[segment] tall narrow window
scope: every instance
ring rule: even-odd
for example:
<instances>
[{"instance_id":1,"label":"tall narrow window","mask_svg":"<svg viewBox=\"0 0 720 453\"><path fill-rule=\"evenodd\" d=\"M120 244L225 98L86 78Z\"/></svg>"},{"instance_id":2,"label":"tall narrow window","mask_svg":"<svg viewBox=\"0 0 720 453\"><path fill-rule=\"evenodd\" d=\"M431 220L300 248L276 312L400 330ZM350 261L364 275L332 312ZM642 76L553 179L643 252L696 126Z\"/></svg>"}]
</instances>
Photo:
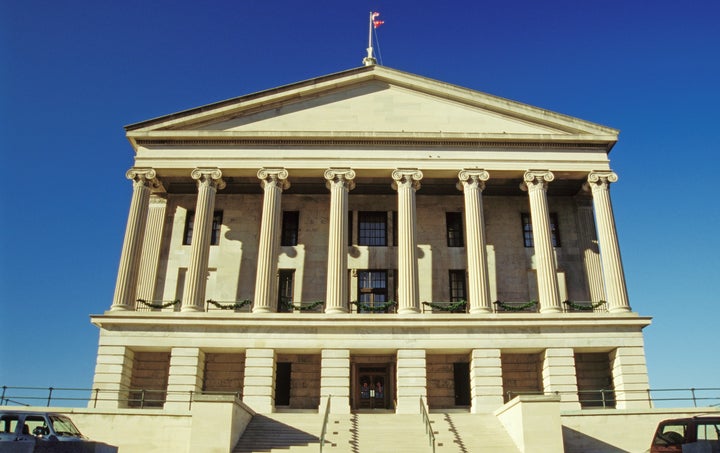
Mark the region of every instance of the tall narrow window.
<instances>
[{"instance_id":1,"label":"tall narrow window","mask_svg":"<svg viewBox=\"0 0 720 453\"><path fill-rule=\"evenodd\" d=\"M295 269L278 269L278 312L289 312L293 311L292 305L293 299L294 275Z\"/></svg>"},{"instance_id":2,"label":"tall narrow window","mask_svg":"<svg viewBox=\"0 0 720 453\"><path fill-rule=\"evenodd\" d=\"M358 312L375 312L371 309L384 305L387 301L387 271L383 270L366 270L364 271L358 271Z\"/></svg>"},{"instance_id":3,"label":"tall narrow window","mask_svg":"<svg viewBox=\"0 0 720 453\"><path fill-rule=\"evenodd\" d=\"M387 246L387 213L382 211L362 211L358 213L358 245L373 246Z\"/></svg>"},{"instance_id":4,"label":"tall narrow window","mask_svg":"<svg viewBox=\"0 0 720 453\"><path fill-rule=\"evenodd\" d=\"M392 245L394 246L398 246L398 212L393 210L392 215L392 229L393 227L392 234Z\"/></svg>"},{"instance_id":5,"label":"tall narrow window","mask_svg":"<svg viewBox=\"0 0 720 453\"><path fill-rule=\"evenodd\" d=\"M466 290L466 274L465 270L449 270L449 287L450 301L452 302L467 301Z\"/></svg>"},{"instance_id":6,"label":"tall narrow window","mask_svg":"<svg viewBox=\"0 0 720 453\"><path fill-rule=\"evenodd\" d=\"M462 214L461 212L446 212L446 221L447 243L448 247L463 247L464 245L463 235Z\"/></svg>"},{"instance_id":7,"label":"tall narrow window","mask_svg":"<svg viewBox=\"0 0 720 453\"><path fill-rule=\"evenodd\" d=\"M348 210L348 246L352 246L353 244L353 212L352 210Z\"/></svg>"},{"instance_id":8,"label":"tall narrow window","mask_svg":"<svg viewBox=\"0 0 720 453\"><path fill-rule=\"evenodd\" d=\"M526 248L530 247L534 247L534 241L531 217L529 213L522 213L521 215L523 236L524 245ZM557 213L550 213L550 219L551 239L553 247L561 247Z\"/></svg>"},{"instance_id":9,"label":"tall narrow window","mask_svg":"<svg viewBox=\"0 0 720 453\"><path fill-rule=\"evenodd\" d=\"M296 246L298 243L299 211L283 211L282 226L281 246Z\"/></svg>"},{"instance_id":10,"label":"tall narrow window","mask_svg":"<svg viewBox=\"0 0 720 453\"><path fill-rule=\"evenodd\" d=\"M213 218L210 245L219 245L221 227L222 225L223 211L214 211ZM191 245L194 223L195 211L187 211L183 241L183 245Z\"/></svg>"}]
</instances>

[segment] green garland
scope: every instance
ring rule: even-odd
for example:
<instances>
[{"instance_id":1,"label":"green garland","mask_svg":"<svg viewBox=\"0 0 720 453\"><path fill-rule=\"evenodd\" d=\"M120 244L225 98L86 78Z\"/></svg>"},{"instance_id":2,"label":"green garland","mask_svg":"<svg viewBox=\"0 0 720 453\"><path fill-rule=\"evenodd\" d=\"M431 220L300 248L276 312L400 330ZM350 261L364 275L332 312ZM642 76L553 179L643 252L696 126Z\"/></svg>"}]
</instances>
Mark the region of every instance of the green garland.
<instances>
[{"instance_id":1,"label":"green garland","mask_svg":"<svg viewBox=\"0 0 720 453\"><path fill-rule=\"evenodd\" d=\"M596 303L591 303L588 305L583 305L575 303L569 300L562 302L569 307L574 310L581 311L592 311L607 303L605 302L607 301L601 300Z\"/></svg>"},{"instance_id":2,"label":"green garland","mask_svg":"<svg viewBox=\"0 0 720 453\"><path fill-rule=\"evenodd\" d=\"M448 305L441 305L436 303L430 302L422 302L422 304L438 310L449 312L456 312L460 311L464 312L466 310L467 302L464 300L456 302L447 304Z\"/></svg>"},{"instance_id":3,"label":"green garland","mask_svg":"<svg viewBox=\"0 0 720 453\"><path fill-rule=\"evenodd\" d=\"M285 305L286 305L288 309L292 309L302 311L309 311L314 309L319 306L323 305L326 301L319 300L317 301L310 302L305 305L302 304L296 305L289 301L285 301Z\"/></svg>"},{"instance_id":4,"label":"green garland","mask_svg":"<svg viewBox=\"0 0 720 453\"><path fill-rule=\"evenodd\" d=\"M222 310L235 310L240 309L245 306L251 304L253 301L246 299L245 300L231 304L225 305L220 303L213 300L207 300L207 303L211 304L218 308Z\"/></svg>"},{"instance_id":5,"label":"green garland","mask_svg":"<svg viewBox=\"0 0 720 453\"><path fill-rule=\"evenodd\" d=\"M139 302L143 304L148 307L155 309L163 309L177 304L181 302L180 300L175 300L167 303L161 304L155 304L147 301L143 299L137 299L137 302Z\"/></svg>"},{"instance_id":6,"label":"green garland","mask_svg":"<svg viewBox=\"0 0 720 453\"><path fill-rule=\"evenodd\" d=\"M529 302L522 305L516 306L509 305L505 303L498 300L493 303L499 307L506 311L513 311L517 312L522 311L535 306L538 304L538 301L533 300Z\"/></svg>"},{"instance_id":7,"label":"green garland","mask_svg":"<svg viewBox=\"0 0 720 453\"><path fill-rule=\"evenodd\" d=\"M351 301L352 304L356 305L358 312L370 312L374 313L379 312L384 312L390 308L396 305L395 301L390 300L382 305L378 306L371 306L366 303L355 301Z\"/></svg>"}]
</instances>

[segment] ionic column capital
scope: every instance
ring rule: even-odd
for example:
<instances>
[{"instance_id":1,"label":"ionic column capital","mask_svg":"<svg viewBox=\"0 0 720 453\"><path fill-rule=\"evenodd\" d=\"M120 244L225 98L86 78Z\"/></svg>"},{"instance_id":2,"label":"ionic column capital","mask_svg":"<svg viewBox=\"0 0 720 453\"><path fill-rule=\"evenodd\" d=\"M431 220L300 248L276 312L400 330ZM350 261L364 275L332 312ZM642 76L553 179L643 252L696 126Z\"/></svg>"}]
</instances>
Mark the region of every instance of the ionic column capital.
<instances>
[{"instance_id":1,"label":"ionic column capital","mask_svg":"<svg viewBox=\"0 0 720 453\"><path fill-rule=\"evenodd\" d=\"M262 168L257 172L257 176L261 181L261 185L264 189L267 185L271 184L276 186L282 190L286 190L290 187L290 183L287 179L289 175L287 170L284 168Z\"/></svg>"},{"instance_id":2,"label":"ionic column capital","mask_svg":"<svg viewBox=\"0 0 720 453\"><path fill-rule=\"evenodd\" d=\"M591 171L588 176L588 184L591 189L598 188L607 188L610 183L618 182L618 175L612 171Z\"/></svg>"},{"instance_id":3,"label":"ionic column capital","mask_svg":"<svg viewBox=\"0 0 720 453\"><path fill-rule=\"evenodd\" d=\"M198 182L198 187L205 185L217 188L219 190L223 189L226 185L222 178L222 171L218 168L195 168L191 173L191 177Z\"/></svg>"},{"instance_id":4,"label":"ionic column capital","mask_svg":"<svg viewBox=\"0 0 720 453\"><path fill-rule=\"evenodd\" d=\"M459 181L456 185L458 190L462 191L466 188L477 188L482 191L485 187L485 182L489 180L489 174L487 171L480 169L463 169L458 174Z\"/></svg>"},{"instance_id":5,"label":"ionic column capital","mask_svg":"<svg viewBox=\"0 0 720 453\"><path fill-rule=\"evenodd\" d=\"M152 168L140 168L134 167L129 169L126 173L126 178L133 181L134 185L140 185L147 186L153 188L160 187L160 182L156 178L156 171Z\"/></svg>"},{"instance_id":6,"label":"ionic column capital","mask_svg":"<svg viewBox=\"0 0 720 453\"><path fill-rule=\"evenodd\" d=\"M523 181L520 185L521 189L526 191L543 190L547 190L547 183L554 181L554 174L549 170L527 170L523 176Z\"/></svg>"},{"instance_id":7,"label":"ionic column capital","mask_svg":"<svg viewBox=\"0 0 720 453\"><path fill-rule=\"evenodd\" d=\"M417 191L421 186L419 181L423 178L423 173L418 169L395 169L392 173L392 179L394 180L392 184L393 189L397 190L401 186L407 186L411 187Z\"/></svg>"},{"instance_id":8,"label":"ionic column capital","mask_svg":"<svg viewBox=\"0 0 720 453\"><path fill-rule=\"evenodd\" d=\"M347 168L328 168L324 173L324 177L327 181L326 182L326 187L330 190L332 183L341 183L347 186L348 190L352 190L355 186L354 179L356 175L353 169Z\"/></svg>"}]
</instances>

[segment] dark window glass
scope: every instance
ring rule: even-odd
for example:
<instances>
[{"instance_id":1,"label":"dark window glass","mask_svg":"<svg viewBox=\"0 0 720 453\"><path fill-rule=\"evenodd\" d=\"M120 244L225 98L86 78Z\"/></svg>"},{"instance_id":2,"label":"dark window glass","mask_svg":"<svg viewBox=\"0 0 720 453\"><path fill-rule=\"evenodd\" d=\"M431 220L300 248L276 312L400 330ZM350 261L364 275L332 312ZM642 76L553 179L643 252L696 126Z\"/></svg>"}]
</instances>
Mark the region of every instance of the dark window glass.
<instances>
[{"instance_id":1,"label":"dark window glass","mask_svg":"<svg viewBox=\"0 0 720 453\"><path fill-rule=\"evenodd\" d=\"M298 244L299 213L298 211L283 211L282 227L281 246L294 246Z\"/></svg>"},{"instance_id":2,"label":"dark window glass","mask_svg":"<svg viewBox=\"0 0 720 453\"><path fill-rule=\"evenodd\" d=\"M364 271L358 271L358 301L364 305L371 307L380 306L384 305L387 301L387 271L383 270L368 270ZM363 313L362 307L358 307L358 311Z\"/></svg>"},{"instance_id":3,"label":"dark window glass","mask_svg":"<svg viewBox=\"0 0 720 453\"><path fill-rule=\"evenodd\" d=\"M466 285L465 270L449 270L449 285L450 301L452 302L467 301L466 290Z\"/></svg>"},{"instance_id":4,"label":"dark window glass","mask_svg":"<svg viewBox=\"0 0 720 453\"><path fill-rule=\"evenodd\" d=\"M393 231L392 238L393 236L393 241L392 245L394 246L398 246L398 212L393 210L392 215L393 222L392 223Z\"/></svg>"},{"instance_id":5,"label":"dark window glass","mask_svg":"<svg viewBox=\"0 0 720 453\"><path fill-rule=\"evenodd\" d=\"M349 210L348 213L348 246L352 246L353 242L353 211Z\"/></svg>"},{"instance_id":6,"label":"dark window glass","mask_svg":"<svg viewBox=\"0 0 720 453\"><path fill-rule=\"evenodd\" d=\"M524 247L534 247L534 242L531 217L529 213L521 213ZM551 240L553 247L560 247L561 245L560 240L558 218L557 213L550 213L550 218Z\"/></svg>"},{"instance_id":7,"label":"dark window glass","mask_svg":"<svg viewBox=\"0 0 720 453\"><path fill-rule=\"evenodd\" d=\"M215 211L213 215L211 238L210 245L218 245L220 238L220 232L222 224L223 215L223 211ZM194 223L195 211L188 211L186 216L185 229L183 239L183 245L191 245Z\"/></svg>"},{"instance_id":8,"label":"dark window glass","mask_svg":"<svg viewBox=\"0 0 720 453\"><path fill-rule=\"evenodd\" d=\"M447 242L448 247L463 247L464 245L463 235L462 214L461 212L446 212L446 220Z\"/></svg>"},{"instance_id":9,"label":"dark window glass","mask_svg":"<svg viewBox=\"0 0 720 453\"><path fill-rule=\"evenodd\" d=\"M293 293L294 269L280 269L278 272L279 279L278 288L278 312L288 312L292 311Z\"/></svg>"},{"instance_id":10,"label":"dark window glass","mask_svg":"<svg viewBox=\"0 0 720 453\"><path fill-rule=\"evenodd\" d=\"M358 244L368 246L387 246L387 213L379 211L365 211L358 214Z\"/></svg>"}]
</instances>

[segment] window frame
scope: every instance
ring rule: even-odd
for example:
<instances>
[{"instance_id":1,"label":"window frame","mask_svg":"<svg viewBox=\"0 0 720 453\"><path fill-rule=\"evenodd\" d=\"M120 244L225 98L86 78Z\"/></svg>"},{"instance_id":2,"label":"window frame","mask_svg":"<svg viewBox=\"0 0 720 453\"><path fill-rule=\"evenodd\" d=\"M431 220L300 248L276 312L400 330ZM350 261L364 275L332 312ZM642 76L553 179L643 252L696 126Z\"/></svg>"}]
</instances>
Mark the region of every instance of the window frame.
<instances>
[{"instance_id":1,"label":"window frame","mask_svg":"<svg viewBox=\"0 0 720 453\"><path fill-rule=\"evenodd\" d=\"M282 215L282 219L281 246L297 246L299 237L299 211L283 211Z\"/></svg>"},{"instance_id":2,"label":"window frame","mask_svg":"<svg viewBox=\"0 0 720 453\"><path fill-rule=\"evenodd\" d=\"M534 236L532 226L532 218L530 213L523 212L521 215L521 222L523 238L523 243L525 248L534 248ZM551 239L552 246L555 248L561 247L561 242L559 228L558 214L552 211L549 215Z\"/></svg>"},{"instance_id":3,"label":"window frame","mask_svg":"<svg viewBox=\"0 0 720 453\"><path fill-rule=\"evenodd\" d=\"M293 310L290 305L294 300L294 279L295 269L278 269L278 299L277 312L292 312Z\"/></svg>"},{"instance_id":4,"label":"window frame","mask_svg":"<svg viewBox=\"0 0 720 453\"><path fill-rule=\"evenodd\" d=\"M462 212L454 211L448 211L446 214L446 231L447 247L464 247L464 233Z\"/></svg>"},{"instance_id":5,"label":"window frame","mask_svg":"<svg viewBox=\"0 0 720 453\"><path fill-rule=\"evenodd\" d=\"M448 282L449 294L449 301L454 302L467 301L467 273L465 269L449 269L448 274L449 278Z\"/></svg>"},{"instance_id":6,"label":"window frame","mask_svg":"<svg viewBox=\"0 0 720 453\"><path fill-rule=\"evenodd\" d=\"M212 227L211 232L210 245L219 245L223 220L223 210L216 210L213 212ZM192 245L192 235L194 227L195 210L187 210L186 214L182 245Z\"/></svg>"},{"instance_id":7,"label":"window frame","mask_svg":"<svg viewBox=\"0 0 720 453\"><path fill-rule=\"evenodd\" d=\"M358 234L357 243L359 246L380 247L386 247L388 244L388 217L386 211L358 211ZM371 227L374 225L378 225L378 227Z\"/></svg>"}]
</instances>

